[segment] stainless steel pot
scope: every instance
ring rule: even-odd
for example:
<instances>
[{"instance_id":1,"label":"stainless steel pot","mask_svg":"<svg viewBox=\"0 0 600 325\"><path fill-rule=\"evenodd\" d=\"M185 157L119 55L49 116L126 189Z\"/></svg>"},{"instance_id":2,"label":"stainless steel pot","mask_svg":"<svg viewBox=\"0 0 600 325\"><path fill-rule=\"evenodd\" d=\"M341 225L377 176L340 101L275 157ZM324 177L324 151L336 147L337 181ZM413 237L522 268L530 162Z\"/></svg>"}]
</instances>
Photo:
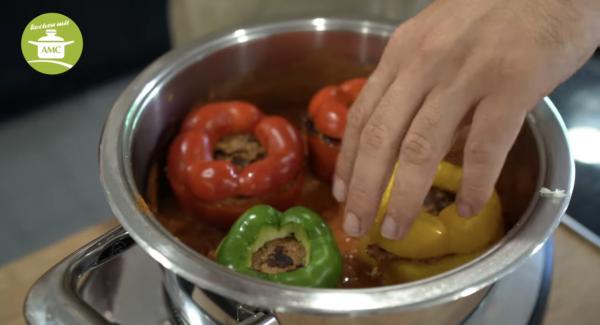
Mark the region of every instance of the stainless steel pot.
<instances>
[{"instance_id":1,"label":"stainless steel pot","mask_svg":"<svg viewBox=\"0 0 600 325\"><path fill-rule=\"evenodd\" d=\"M281 285L241 275L216 264L189 248L162 227L144 203L143 195L149 166L172 136L181 118L195 102L213 99L232 98L251 99L267 111L285 113L288 101L306 102L313 91L322 85L355 75L377 62L393 26L361 21L317 18L271 24L237 31L170 52L152 64L133 81L116 102L107 120L100 145L100 166L102 183L112 210L134 240L170 273L176 274L197 287L234 301L276 314L279 322L376 323L458 323L469 314L485 294L487 288L517 267L540 248L558 224L568 204L574 181L574 166L565 135L565 128L557 111L548 98L538 104L528 117L526 125L509 156L497 187L505 206L505 214L511 229L502 240L483 255L468 264L431 278L400 285L363 289L313 289ZM537 193L542 186L566 191L563 198L542 198Z\"/></svg>"}]
</instances>

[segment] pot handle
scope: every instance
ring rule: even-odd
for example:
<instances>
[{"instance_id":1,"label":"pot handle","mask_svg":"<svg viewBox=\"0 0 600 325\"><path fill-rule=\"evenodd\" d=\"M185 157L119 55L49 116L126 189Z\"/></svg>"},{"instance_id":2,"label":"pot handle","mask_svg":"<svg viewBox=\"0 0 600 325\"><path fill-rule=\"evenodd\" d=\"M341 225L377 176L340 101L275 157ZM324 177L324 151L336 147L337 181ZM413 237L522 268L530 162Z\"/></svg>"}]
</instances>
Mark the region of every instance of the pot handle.
<instances>
[{"instance_id":1,"label":"pot handle","mask_svg":"<svg viewBox=\"0 0 600 325\"><path fill-rule=\"evenodd\" d=\"M82 299L78 293L79 281L87 272L101 266L127 250L135 243L125 230L119 226L91 242L67 257L44 274L34 285L30 290L25 301L24 310L25 316L29 324L105 324L110 323L105 318Z\"/></svg>"},{"instance_id":2,"label":"pot handle","mask_svg":"<svg viewBox=\"0 0 600 325\"><path fill-rule=\"evenodd\" d=\"M87 244L64 259L44 274L32 287L27 296L24 307L24 314L28 324L64 324L68 325L91 324L113 324L82 299L78 290L80 281L88 272L100 267L126 251L136 243L123 228L119 226ZM265 312L249 312L238 325L275 325L279 324L276 317L272 314Z\"/></svg>"}]
</instances>

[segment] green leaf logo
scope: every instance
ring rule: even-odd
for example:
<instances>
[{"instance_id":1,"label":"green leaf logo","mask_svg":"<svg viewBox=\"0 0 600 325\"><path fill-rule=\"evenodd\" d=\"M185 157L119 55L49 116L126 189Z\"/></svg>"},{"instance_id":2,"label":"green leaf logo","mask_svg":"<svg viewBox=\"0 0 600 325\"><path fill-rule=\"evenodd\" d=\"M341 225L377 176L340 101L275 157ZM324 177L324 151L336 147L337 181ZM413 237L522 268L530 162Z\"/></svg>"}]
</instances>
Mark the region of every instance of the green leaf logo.
<instances>
[{"instance_id":1,"label":"green leaf logo","mask_svg":"<svg viewBox=\"0 0 600 325\"><path fill-rule=\"evenodd\" d=\"M83 42L82 35L80 30L73 20L66 16L58 13L47 13L38 16L29 22L22 34L21 47L23 55L28 64L34 69L39 72L50 75L61 74L71 69L76 64L80 57L83 49Z\"/></svg>"}]
</instances>

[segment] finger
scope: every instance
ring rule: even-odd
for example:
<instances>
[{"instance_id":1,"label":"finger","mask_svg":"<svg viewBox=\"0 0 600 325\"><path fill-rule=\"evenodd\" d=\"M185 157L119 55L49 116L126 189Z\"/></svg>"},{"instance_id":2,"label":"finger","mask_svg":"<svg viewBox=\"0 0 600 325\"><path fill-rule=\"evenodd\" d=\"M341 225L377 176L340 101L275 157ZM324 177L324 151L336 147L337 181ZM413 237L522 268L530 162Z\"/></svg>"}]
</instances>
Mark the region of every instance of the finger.
<instances>
[{"instance_id":1,"label":"finger","mask_svg":"<svg viewBox=\"0 0 600 325\"><path fill-rule=\"evenodd\" d=\"M403 24L398 28L390 39L375 70L369 78L362 91L350 109L342 143L336 165L332 191L334 196L338 202L342 202L346 200L347 190L353 168L362 129L382 97L395 78L399 65L402 60L402 47L396 46L401 38L403 43L408 48L410 33L406 32L407 24Z\"/></svg>"},{"instance_id":2,"label":"finger","mask_svg":"<svg viewBox=\"0 0 600 325\"><path fill-rule=\"evenodd\" d=\"M379 205L381 196L386 186L395 163L402 138L429 89L431 81L424 78L419 79L415 77L413 73L402 73L400 77L390 86L361 131L358 147L350 181L346 209L346 221L343 227L349 235L360 236L368 230L373 221Z\"/></svg>"},{"instance_id":3,"label":"finger","mask_svg":"<svg viewBox=\"0 0 600 325\"><path fill-rule=\"evenodd\" d=\"M402 142L398 159L398 165L392 190L391 199L381 229L382 236L391 239L399 239L406 233L413 221L418 215L425 197L431 186L438 165L451 146L454 134L465 115L478 99L471 94L468 87L461 87L456 86L445 89L437 88L430 93L412 123Z\"/></svg>"},{"instance_id":4,"label":"finger","mask_svg":"<svg viewBox=\"0 0 600 325\"><path fill-rule=\"evenodd\" d=\"M500 173L507 155L519 132L525 119L527 108L536 103L528 103L518 102L519 95L513 94L506 94L502 93L489 96L483 99L476 109L471 127L464 150L463 163L463 173L460 190L457 196L457 208L460 215L466 217L478 214L492 194L497 179Z\"/></svg>"}]
</instances>

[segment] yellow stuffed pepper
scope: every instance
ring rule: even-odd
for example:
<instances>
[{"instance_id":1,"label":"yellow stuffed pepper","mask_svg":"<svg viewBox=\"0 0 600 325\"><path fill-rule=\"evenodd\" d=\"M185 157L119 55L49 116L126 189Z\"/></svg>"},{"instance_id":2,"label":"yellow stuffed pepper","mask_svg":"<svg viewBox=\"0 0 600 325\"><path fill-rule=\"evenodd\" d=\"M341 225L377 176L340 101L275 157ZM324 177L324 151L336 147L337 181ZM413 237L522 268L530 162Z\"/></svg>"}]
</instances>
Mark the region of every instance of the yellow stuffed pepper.
<instances>
[{"instance_id":1,"label":"yellow stuffed pepper","mask_svg":"<svg viewBox=\"0 0 600 325\"><path fill-rule=\"evenodd\" d=\"M359 258L374 267L380 272L384 283L388 284L399 283L417 280L438 274L465 263L476 257L504 234L500 199L495 191L482 210L478 215L468 218L459 216L455 203L451 202L442 208L437 216L423 207L420 214L415 220L407 235L402 240L391 240L381 237L380 228L390 199L391 185L393 181L393 176L384 194L376 218L375 223L368 235L361 239L359 245ZM463 169L447 162L442 162L438 167L433 183L432 188L442 193L448 193L452 195L452 200L459 188Z\"/></svg>"}]
</instances>

